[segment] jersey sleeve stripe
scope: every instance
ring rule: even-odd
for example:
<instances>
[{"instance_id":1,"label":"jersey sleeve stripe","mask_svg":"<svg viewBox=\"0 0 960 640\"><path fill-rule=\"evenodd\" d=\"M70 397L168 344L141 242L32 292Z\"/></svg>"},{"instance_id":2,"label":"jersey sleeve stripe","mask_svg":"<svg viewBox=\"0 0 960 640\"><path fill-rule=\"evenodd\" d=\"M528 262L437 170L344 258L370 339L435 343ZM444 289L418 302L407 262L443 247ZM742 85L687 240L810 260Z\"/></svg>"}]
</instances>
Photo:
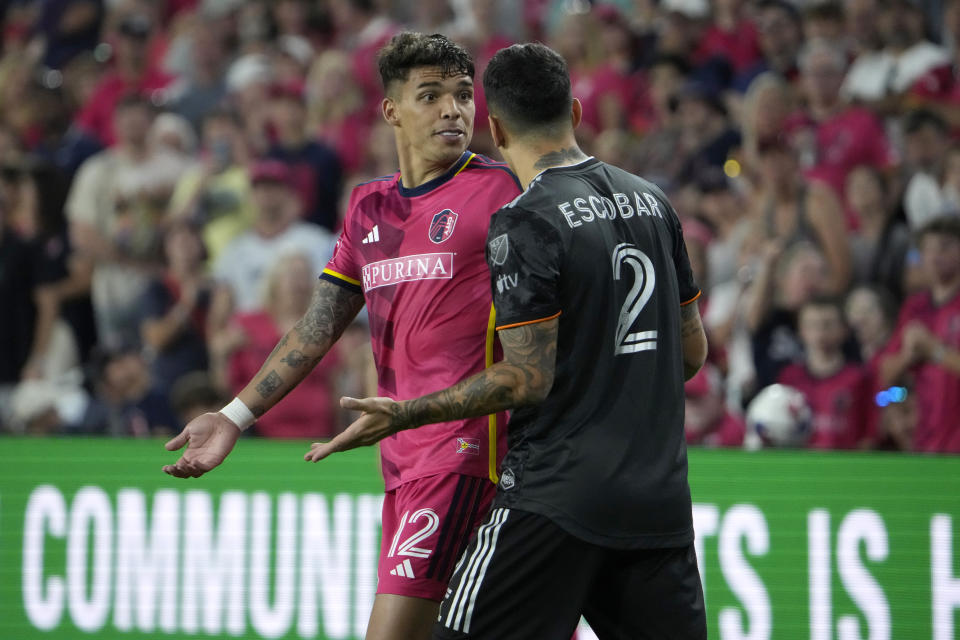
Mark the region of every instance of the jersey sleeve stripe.
<instances>
[{"instance_id":1,"label":"jersey sleeve stripe","mask_svg":"<svg viewBox=\"0 0 960 640\"><path fill-rule=\"evenodd\" d=\"M345 275L328 268L324 268L323 273L334 276L356 286L360 286L361 282L357 280Z\"/></svg>"},{"instance_id":2,"label":"jersey sleeve stripe","mask_svg":"<svg viewBox=\"0 0 960 640\"><path fill-rule=\"evenodd\" d=\"M702 292L702 290L701 290L697 292L695 296L694 296L688 300L680 303L680 306L685 306L695 301L701 296Z\"/></svg>"},{"instance_id":3,"label":"jersey sleeve stripe","mask_svg":"<svg viewBox=\"0 0 960 640\"><path fill-rule=\"evenodd\" d=\"M470 157L463 164L453 175L452 177L456 176L465 169L469 166L472 160L477 157L477 153L471 153Z\"/></svg>"},{"instance_id":4,"label":"jersey sleeve stripe","mask_svg":"<svg viewBox=\"0 0 960 640\"><path fill-rule=\"evenodd\" d=\"M356 280L325 267L319 279L322 279L337 284L357 293L362 293L361 283Z\"/></svg>"},{"instance_id":5,"label":"jersey sleeve stripe","mask_svg":"<svg viewBox=\"0 0 960 640\"><path fill-rule=\"evenodd\" d=\"M557 318L561 315L562 311L558 311L558 312L550 316L538 319L504 325L498 326L496 328L498 331L527 325L539 323L551 320Z\"/></svg>"}]
</instances>

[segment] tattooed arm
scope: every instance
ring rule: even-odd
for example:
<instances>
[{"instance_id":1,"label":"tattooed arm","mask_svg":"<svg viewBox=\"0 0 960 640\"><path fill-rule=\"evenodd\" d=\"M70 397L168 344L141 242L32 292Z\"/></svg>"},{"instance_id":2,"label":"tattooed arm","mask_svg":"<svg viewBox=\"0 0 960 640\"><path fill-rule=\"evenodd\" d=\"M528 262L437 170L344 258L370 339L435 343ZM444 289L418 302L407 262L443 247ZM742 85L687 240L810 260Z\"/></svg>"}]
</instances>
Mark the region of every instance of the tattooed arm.
<instances>
[{"instance_id":1,"label":"tattooed arm","mask_svg":"<svg viewBox=\"0 0 960 640\"><path fill-rule=\"evenodd\" d=\"M332 453L373 444L394 433L422 425L481 416L541 402L546 398L553 384L555 370L558 319L502 330L499 334L505 359L451 387L412 400L394 401L388 398L371 398L360 400L345 397L341 403L345 408L361 410L365 413L345 431L328 443L315 443L304 459L316 462Z\"/></svg>"},{"instance_id":2,"label":"tattooed arm","mask_svg":"<svg viewBox=\"0 0 960 640\"><path fill-rule=\"evenodd\" d=\"M680 328L685 380L689 380L698 372L705 362L707 354L707 341L698 308L698 303L694 301L681 306L681 321Z\"/></svg>"},{"instance_id":3,"label":"tattooed arm","mask_svg":"<svg viewBox=\"0 0 960 640\"><path fill-rule=\"evenodd\" d=\"M364 304L363 295L321 279L316 286L307 312L289 332L283 336L254 377L238 395L256 417L261 416L284 397L306 377L339 338L343 331L355 317Z\"/></svg>"},{"instance_id":4,"label":"tattooed arm","mask_svg":"<svg viewBox=\"0 0 960 640\"><path fill-rule=\"evenodd\" d=\"M333 283L321 281L316 285L309 309L294 327L281 339L253 379L238 396L257 418L262 415L302 381L328 351L365 303L362 294L351 292ZM176 436L166 444L167 450L173 451L188 445L180 459L174 464L163 466L163 472L176 477L198 477L219 465L232 450L240 435L237 425L219 411L196 417Z\"/></svg>"}]
</instances>

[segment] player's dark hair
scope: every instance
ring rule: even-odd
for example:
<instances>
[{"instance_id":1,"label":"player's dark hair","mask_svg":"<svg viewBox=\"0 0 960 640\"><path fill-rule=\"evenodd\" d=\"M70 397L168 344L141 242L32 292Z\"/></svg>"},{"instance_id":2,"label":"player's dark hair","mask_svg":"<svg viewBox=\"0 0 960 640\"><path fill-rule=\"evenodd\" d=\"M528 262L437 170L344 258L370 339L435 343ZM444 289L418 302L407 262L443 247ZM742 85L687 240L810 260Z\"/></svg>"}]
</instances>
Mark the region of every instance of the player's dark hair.
<instances>
[{"instance_id":1,"label":"player's dark hair","mask_svg":"<svg viewBox=\"0 0 960 640\"><path fill-rule=\"evenodd\" d=\"M379 51L377 61L382 84L388 94L392 83L406 81L412 69L420 67L433 67L440 68L444 77L448 77L462 74L473 78L475 71L473 59L469 52L463 47L441 34L426 35L412 32L404 32L396 35Z\"/></svg>"},{"instance_id":2,"label":"player's dark hair","mask_svg":"<svg viewBox=\"0 0 960 640\"><path fill-rule=\"evenodd\" d=\"M572 99L570 78L566 61L557 53L541 43L517 44L496 53L488 65L483 77L483 87L490 112L520 132L535 132L547 130L569 121Z\"/></svg>"}]
</instances>

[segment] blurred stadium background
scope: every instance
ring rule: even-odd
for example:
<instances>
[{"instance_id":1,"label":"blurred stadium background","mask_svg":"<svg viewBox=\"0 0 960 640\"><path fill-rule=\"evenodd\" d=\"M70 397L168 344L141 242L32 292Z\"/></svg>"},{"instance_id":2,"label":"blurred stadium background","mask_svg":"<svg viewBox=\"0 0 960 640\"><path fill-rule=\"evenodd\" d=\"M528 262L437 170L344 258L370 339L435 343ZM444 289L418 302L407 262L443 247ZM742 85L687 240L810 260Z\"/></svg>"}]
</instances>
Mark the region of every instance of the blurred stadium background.
<instances>
[{"instance_id":1,"label":"blurred stadium background","mask_svg":"<svg viewBox=\"0 0 960 640\"><path fill-rule=\"evenodd\" d=\"M162 438L229 400L303 311L316 274L332 251L351 186L398 168L391 130L378 115L381 93L374 63L376 50L399 29L447 33L475 53L478 80L494 51L515 41L542 40L565 55L585 118L578 135L586 151L651 179L667 192L681 216L711 347L710 363L687 385L687 427L698 539L712 638L953 639L960 628L960 564L955 525L960 513L960 202L960 0L260 0L7 0L0 10L0 638L360 638L373 594L381 485L374 450L315 466L295 465L309 440L330 436L350 422L335 399L370 389L372 366L362 318L304 384L256 426L224 468L189 487L161 475ZM487 131L481 90L472 150L497 157Z\"/></svg>"}]
</instances>

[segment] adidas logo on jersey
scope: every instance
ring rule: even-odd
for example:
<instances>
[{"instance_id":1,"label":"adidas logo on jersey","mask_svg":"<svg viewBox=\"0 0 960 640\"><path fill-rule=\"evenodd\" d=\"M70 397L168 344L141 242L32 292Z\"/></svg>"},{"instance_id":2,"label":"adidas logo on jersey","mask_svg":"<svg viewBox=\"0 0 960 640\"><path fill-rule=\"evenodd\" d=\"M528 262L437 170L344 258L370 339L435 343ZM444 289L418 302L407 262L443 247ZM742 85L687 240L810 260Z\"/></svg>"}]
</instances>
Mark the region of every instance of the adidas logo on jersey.
<instances>
[{"instance_id":1,"label":"adidas logo on jersey","mask_svg":"<svg viewBox=\"0 0 960 640\"><path fill-rule=\"evenodd\" d=\"M409 578L414 578L415 576L409 559L405 559L404 561L398 564L395 568L390 571L390 575Z\"/></svg>"},{"instance_id":2,"label":"adidas logo on jersey","mask_svg":"<svg viewBox=\"0 0 960 640\"><path fill-rule=\"evenodd\" d=\"M366 244L375 243L380 240L379 233L379 229L377 224L372 229L362 241L362 244Z\"/></svg>"}]
</instances>

